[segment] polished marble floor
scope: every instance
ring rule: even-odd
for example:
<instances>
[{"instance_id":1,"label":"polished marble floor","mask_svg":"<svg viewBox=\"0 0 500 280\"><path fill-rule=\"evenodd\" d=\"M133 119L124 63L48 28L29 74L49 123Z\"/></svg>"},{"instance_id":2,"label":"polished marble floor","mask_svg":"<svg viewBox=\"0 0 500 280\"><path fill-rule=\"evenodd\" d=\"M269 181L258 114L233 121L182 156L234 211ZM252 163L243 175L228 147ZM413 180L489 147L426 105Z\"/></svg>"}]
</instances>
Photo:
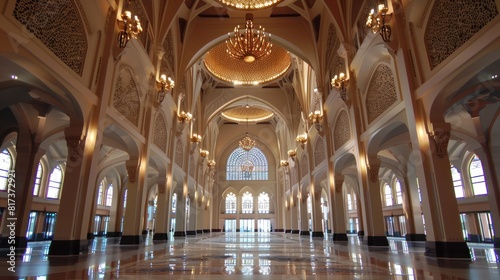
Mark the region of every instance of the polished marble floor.
<instances>
[{"instance_id":1,"label":"polished marble floor","mask_svg":"<svg viewBox=\"0 0 500 280\"><path fill-rule=\"evenodd\" d=\"M493 249L491 245L477 244L469 244L472 259L440 259L425 257L423 246L413 246L401 239L389 239L390 246L382 248L367 247L357 236L350 236L348 242L337 243L323 238L313 238L287 233L212 233L173 239L165 243L153 243L149 235L142 245L119 245L111 239L101 238L94 239L89 247L89 253L76 256L48 256L50 242L30 242L28 248L23 252L19 252L16 258L16 273L8 272L7 251L0 251L0 279L179 279L298 279L482 279L500 279L500 250Z\"/></svg>"}]
</instances>

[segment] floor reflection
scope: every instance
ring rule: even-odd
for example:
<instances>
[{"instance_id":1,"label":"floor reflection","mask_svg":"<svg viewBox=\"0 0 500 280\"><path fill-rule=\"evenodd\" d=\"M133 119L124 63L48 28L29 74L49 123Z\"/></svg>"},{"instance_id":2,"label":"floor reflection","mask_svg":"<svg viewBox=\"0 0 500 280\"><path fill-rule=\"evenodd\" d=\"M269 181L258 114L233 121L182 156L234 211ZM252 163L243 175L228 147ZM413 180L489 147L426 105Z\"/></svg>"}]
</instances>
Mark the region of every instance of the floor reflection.
<instances>
[{"instance_id":1,"label":"floor reflection","mask_svg":"<svg viewBox=\"0 0 500 280\"><path fill-rule=\"evenodd\" d=\"M135 279L146 276L150 279L162 279L167 275L176 275L175 279L189 278L212 279L224 279L252 275L254 279L271 275L287 275L292 279L327 279L333 276L337 279L500 279L498 267L499 252L491 246L470 244L470 248L472 259L460 262L456 260L438 260L424 257L425 247L412 245L400 238L389 238L389 248L372 250L356 236L350 236L349 241L340 244L321 238L313 238L287 233L214 233L173 239L165 243L155 244L148 235L145 244L131 246L121 246L115 239L97 238L91 241L88 254L78 256L62 257L48 256L50 242L31 242L26 250L17 256L20 264L16 273L20 279ZM0 262L0 276L6 276L6 262Z\"/></svg>"}]
</instances>

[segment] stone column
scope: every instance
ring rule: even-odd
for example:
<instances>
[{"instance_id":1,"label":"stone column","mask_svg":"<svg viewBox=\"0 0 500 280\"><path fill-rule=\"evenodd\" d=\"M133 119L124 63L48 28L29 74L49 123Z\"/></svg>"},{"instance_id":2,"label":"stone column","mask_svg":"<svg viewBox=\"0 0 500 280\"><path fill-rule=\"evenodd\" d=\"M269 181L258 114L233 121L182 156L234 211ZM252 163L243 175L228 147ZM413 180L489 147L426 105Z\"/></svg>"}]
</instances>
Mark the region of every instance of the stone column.
<instances>
[{"instance_id":1,"label":"stone column","mask_svg":"<svg viewBox=\"0 0 500 280\"><path fill-rule=\"evenodd\" d=\"M141 235L142 225L141 220L143 219L142 212L143 210L141 201L142 199L142 193L138 178L139 164L137 161L130 160L126 162L126 166L128 174L127 191L127 198L124 218L123 233L120 242L121 245L134 244L139 244L142 240L142 233Z\"/></svg>"},{"instance_id":2,"label":"stone column","mask_svg":"<svg viewBox=\"0 0 500 280\"><path fill-rule=\"evenodd\" d=\"M312 207L311 211L312 229L312 237L324 237L324 233L322 227L322 219L323 217L321 199L321 186L318 186L312 185L310 194Z\"/></svg>"},{"instance_id":3,"label":"stone column","mask_svg":"<svg viewBox=\"0 0 500 280\"><path fill-rule=\"evenodd\" d=\"M186 235L196 235L196 206L197 202L193 194L189 194L188 196L189 200L189 214L186 218Z\"/></svg>"},{"instance_id":4,"label":"stone column","mask_svg":"<svg viewBox=\"0 0 500 280\"><path fill-rule=\"evenodd\" d=\"M422 216L422 212L421 205L419 199L417 180L414 173L409 174L406 172L409 177L406 176L400 180L401 185L403 193L403 208L406 218L406 223L407 233L405 237L406 241L426 241L426 237L424 232L424 228Z\"/></svg>"},{"instance_id":5,"label":"stone column","mask_svg":"<svg viewBox=\"0 0 500 280\"><path fill-rule=\"evenodd\" d=\"M299 196L297 200L299 212L299 225L300 235L304 235L308 236L310 235L309 228L309 217L307 209L307 196L305 192L299 191L298 196Z\"/></svg>"},{"instance_id":6,"label":"stone column","mask_svg":"<svg viewBox=\"0 0 500 280\"><path fill-rule=\"evenodd\" d=\"M166 187L166 177L162 177L157 179L158 189L157 211L156 214L156 223L155 232L153 238L154 241L162 242L168 240L169 232L169 214L171 210L170 204L171 197L170 192L167 192Z\"/></svg>"},{"instance_id":7,"label":"stone column","mask_svg":"<svg viewBox=\"0 0 500 280\"><path fill-rule=\"evenodd\" d=\"M298 198L294 197L292 191L291 196L290 214L291 222L291 233L294 234L298 234L300 233L299 226L299 219L300 215L299 210L299 202Z\"/></svg>"},{"instance_id":8,"label":"stone column","mask_svg":"<svg viewBox=\"0 0 500 280\"><path fill-rule=\"evenodd\" d=\"M13 172L9 172L7 177L8 183L6 195L7 203L4 213L5 220L3 224L1 242L1 248L9 248L13 246L17 249L26 248L27 244L26 233L30 215L33 197L33 188L39 160L41 156L37 154L38 146L31 135L24 135L20 132L16 145L17 156L15 160L15 164Z\"/></svg>"},{"instance_id":9,"label":"stone column","mask_svg":"<svg viewBox=\"0 0 500 280\"><path fill-rule=\"evenodd\" d=\"M92 155L94 154L96 141L77 134L78 128L67 128L65 132L68 151L64 179L55 229L54 239L52 240L49 251L49 255L77 255L81 252L86 252L88 248L87 236L90 219L91 214L89 210L94 202L95 181L95 177L91 175Z\"/></svg>"},{"instance_id":10,"label":"stone column","mask_svg":"<svg viewBox=\"0 0 500 280\"><path fill-rule=\"evenodd\" d=\"M186 202L186 197L184 194L184 188L181 186L177 185L177 186L174 191L177 193L177 198L176 219L174 237L182 237L186 236Z\"/></svg>"},{"instance_id":11,"label":"stone column","mask_svg":"<svg viewBox=\"0 0 500 280\"><path fill-rule=\"evenodd\" d=\"M428 134L427 139L423 137L420 140L427 140L428 145L422 141L420 148L425 151L425 155L422 166L425 177L425 183L423 187L421 184L422 207L425 218L427 236L426 251L426 256L439 257L470 258L470 253L467 245L464 240L462 232L457 201L455 196L453 183L450 168L450 163L447 152L448 143L451 126L447 123L433 123L432 129Z\"/></svg>"},{"instance_id":12,"label":"stone column","mask_svg":"<svg viewBox=\"0 0 500 280\"><path fill-rule=\"evenodd\" d=\"M367 210L366 217L370 220L369 224L367 241L369 246L389 246L388 241L385 235L385 231L381 197L379 177L378 177L380 165L380 160L377 158L370 158L368 166L368 176L366 184L367 193L366 195L365 206Z\"/></svg>"},{"instance_id":13,"label":"stone column","mask_svg":"<svg viewBox=\"0 0 500 280\"><path fill-rule=\"evenodd\" d=\"M346 225L343 195L342 191L343 187L344 179L344 175L340 174L334 174L334 187L331 191L331 200L333 205L332 210L333 208L333 241L348 241L346 230Z\"/></svg>"}]
</instances>

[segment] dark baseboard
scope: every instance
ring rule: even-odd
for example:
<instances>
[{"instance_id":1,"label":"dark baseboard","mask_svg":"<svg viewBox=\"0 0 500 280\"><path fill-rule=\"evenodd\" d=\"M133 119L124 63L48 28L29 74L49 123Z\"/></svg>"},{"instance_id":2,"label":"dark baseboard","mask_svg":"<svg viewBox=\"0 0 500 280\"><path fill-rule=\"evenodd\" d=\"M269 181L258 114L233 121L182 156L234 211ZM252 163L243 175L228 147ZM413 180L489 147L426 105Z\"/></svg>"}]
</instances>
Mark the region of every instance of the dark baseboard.
<instances>
[{"instance_id":1,"label":"dark baseboard","mask_svg":"<svg viewBox=\"0 0 500 280\"><path fill-rule=\"evenodd\" d=\"M471 258L469 249L466 242L454 242L432 241L426 241L426 248L425 255L430 257L447 258L466 258L470 259Z\"/></svg>"}]
</instances>

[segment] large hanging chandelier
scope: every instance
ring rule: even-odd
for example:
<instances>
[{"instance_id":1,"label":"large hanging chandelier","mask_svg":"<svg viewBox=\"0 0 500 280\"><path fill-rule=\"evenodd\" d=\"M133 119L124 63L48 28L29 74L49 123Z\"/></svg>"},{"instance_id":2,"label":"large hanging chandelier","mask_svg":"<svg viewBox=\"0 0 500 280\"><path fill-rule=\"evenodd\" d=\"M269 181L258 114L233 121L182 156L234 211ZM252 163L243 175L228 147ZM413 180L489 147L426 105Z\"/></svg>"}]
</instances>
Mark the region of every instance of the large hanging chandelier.
<instances>
[{"instance_id":1,"label":"large hanging chandelier","mask_svg":"<svg viewBox=\"0 0 500 280\"><path fill-rule=\"evenodd\" d=\"M255 140L251 139L248 135L248 132L245 137L241 140L239 141L239 145L243 150L248 151L249 151L254 148L256 144Z\"/></svg>"},{"instance_id":2,"label":"large hanging chandelier","mask_svg":"<svg viewBox=\"0 0 500 280\"><path fill-rule=\"evenodd\" d=\"M270 7L279 3L283 1L284 0L216 0L219 2L227 6L229 6L238 9L243 10L262 9Z\"/></svg>"},{"instance_id":3,"label":"large hanging chandelier","mask_svg":"<svg viewBox=\"0 0 500 280\"><path fill-rule=\"evenodd\" d=\"M253 15L247 12L246 17L246 24L245 29L240 30L240 26L235 27L233 36L229 32L226 42L227 49L226 50L230 57L237 59L243 59L245 62L250 63L258 59L265 57L271 53L272 44L270 41L270 35L265 33L263 28L261 26L255 31L253 27Z\"/></svg>"},{"instance_id":4,"label":"large hanging chandelier","mask_svg":"<svg viewBox=\"0 0 500 280\"><path fill-rule=\"evenodd\" d=\"M247 128L246 136L243 139L239 141L239 146L244 150L248 152L249 151L254 148L256 144L255 140L251 139L248 135L248 117L247 120L247 124L246 122ZM249 104L245 105L248 106L248 105Z\"/></svg>"}]
</instances>

